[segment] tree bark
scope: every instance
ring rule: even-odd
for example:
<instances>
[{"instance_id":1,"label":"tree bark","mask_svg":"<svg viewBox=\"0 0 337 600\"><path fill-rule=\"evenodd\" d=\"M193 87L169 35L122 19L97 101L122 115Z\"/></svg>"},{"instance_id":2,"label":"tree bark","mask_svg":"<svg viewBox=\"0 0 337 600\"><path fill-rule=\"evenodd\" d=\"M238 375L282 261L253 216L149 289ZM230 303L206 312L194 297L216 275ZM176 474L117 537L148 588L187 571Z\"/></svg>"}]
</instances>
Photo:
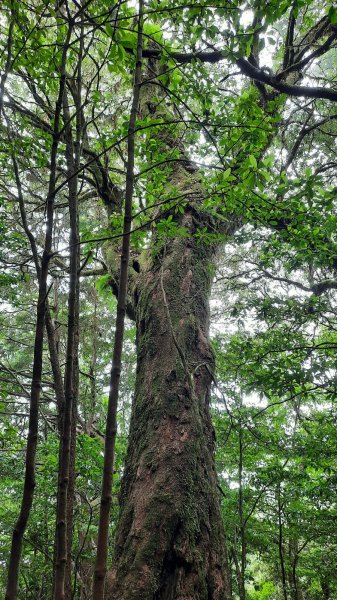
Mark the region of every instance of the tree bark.
<instances>
[{"instance_id":1,"label":"tree bark","mask_svg":"<svg viewBox=\"0 0 337 600\"><path fill-rule=\"evenodd\" d=\"M116 600L179 600L222 600L232 598L224 534L221 518L214 459L214 432L211 421L209 402L214 360L209 338L209 297L213 273L214 247L201 243L194 235L198 227L207 225L204 216L191 204L179 219L180 225L187 228L192 237L178 237L169 241L150 259L140 275L136 310L137 334L137 377L124 479L121 492L121 512L116 541L115 569L110 578L107 597Z\"/></svg>"},{"instance_id":2,"label":"tree bark","mask_svg":"<svg viewBox=\"0 0 337 600\"><path fill-rule=\"evenodd\" d=\"M236 544L235 544L232 550L233 561L234 561L236 575L238 588L239 598L241 600L245 600L245 591L244 580L242 576L240 565L237 552Z\"/></svg>"},{"instance_id":3,"label":"tree bark","mask_svg":"<svg viewBox=\"0 0 337 600\"><path fill-rule=\"evenodd\" d=\"M238 527L241 550L240 555L240 560L239 562L236 545L236 539L235 542L233 552L233 556L236 570L239 596L240 600L246 600L245 583L246 557L247 550L246 545L244 510L243 483L243 432L241 423L239 423L239 430L238 434L239 440L239 459L238 476L239 480L238 501L238 507L239 525Z\"/></svg>"},{"instance_id":4,"label":"tree bark","mask_svg":"<svg viewBox=\"0 0 337 600\"><path fill-rule=\"evenodd\" d=\"M75 327L75 339L74 344L75 348L74 352L75 358L73 369L74 400L72 404L72 415L69 466L69 474L67 494L67 505L66 509L67 513L66 519L67 527L67 537L66 541L67 549L67 556L65 568L65 600L71 600L73 596L72 589L73 562L72 557L72 544L73 538L74 516L75 495L76 487L76 442L77 438L76 433L78 414L79 373L78 354L79 339L78 332L78 323ZM76 316L78 320L78 309L76 309Z\"/></svg>"},{"instance_id":5,"label":"tree bark","mask_svg":"<svg viewBox=\"0 0 337 600\"><path fill-rule=\"evenodd\" d=\"M124 327L127 301L128 283L128 270L130 251L130 237L132 221L132 205L134 185L135 139L135 130L140 93L142 63L143 25L143 0L139 0L138 9L139 9L136 64L134 76L133 97L129 121L127 151L127 162L122 249L120 261L120 272L113 356L111 371L109 396L105 437L104 463L97 544L97 550L93 584L93 599L98 600L103 600L107 567L109 521L112 498L112 482L115 453L115 444L117 432L117 409L119 394L119 388L122 360L122 354L124 335Z\"/></svg>"},{"instance_id":6,"label":"tree bark","mask_svg":"<svg viewBox=\"0 0 337 600\"><path fill-rule=\"evenodd\" d=\"M330 587L330 585L328 580L326 577L322 577L320 581L323 595L323 598L326 600L331 600L332 596L331 594L332 594Z\"/></svg>"},{"instance_id":7,"label":"tree bark","mask_svg":"<svg viewBox=\"0 0 337 600\"><path fill-rule=\"evenodd\" d=\"M303 600L303 596L301 587L299 579L297 572L297 566L299 558L299 547L298 540L290 537L289 542L289 566L288 577L290 590L291 600Z\"/></svg>"},{"instance_id":8,"label":"tree bark","mask_svg":"<svg viewBox=\"0 0 337 600\"><path fill-rule=\"evenodd\" d=\"M68 182L69 200L70 233L69 237L70 245L70 273L68 303L68 323L65 379L64 383L65 397L64 409L62 417L62 435L60 441L58 489L57 498L55 544L54 587L54 600L65 600L66 588L71 595L71 573L72 517L75 487L76 422L77 414L78 378L79 297L80 254L79 242L78 191L78 178L77 173L80 161L81 151L81 128L80 111L76 110L76 140L73 139L67 93L63 98L63 114L65 125L66 148L65 152L68 171L71 176ZM78 62L78 69L81 74L80 63L81 55Z\"/></svg>"},{"instance_id":9,"label":"tree bark","mask_svg":"<svg viewBox=\"0 0 337 600\"><path fill-rule=\"evenodd\" d=\"M288 600L286 570L284 555L284 551L283 544L284 543L283 536L282 507L283 509L281 498L281 489L280 484L278 484L276 493L277 495L277 508L278 530L278 545L280 565L282 589L283 593L284 600Z\"/></svg>"}]
</instances>

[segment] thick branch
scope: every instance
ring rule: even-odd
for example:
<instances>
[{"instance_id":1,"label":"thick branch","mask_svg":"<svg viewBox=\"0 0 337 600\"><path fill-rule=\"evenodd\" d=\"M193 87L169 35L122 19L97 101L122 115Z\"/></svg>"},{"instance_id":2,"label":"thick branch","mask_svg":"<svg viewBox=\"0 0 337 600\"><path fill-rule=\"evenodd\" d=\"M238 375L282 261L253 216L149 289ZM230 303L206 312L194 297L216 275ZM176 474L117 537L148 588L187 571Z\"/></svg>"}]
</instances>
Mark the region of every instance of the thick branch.
<instances>
[{"instance_id":1,"label":"thick branch","mask_svg":"<svg viewBox=\"0 0 337 600\"><path fill-rule=\"evenodd\" d=\"M316 296L320 296L327 291L333 289L337 289L337 280L329 279L324 280L320 282L315 283L310 286L306 286L300 282L284 277L273 275L269 271L262 269L262 273L268 278L277 281L298 287L304 291L309 292Z\"/></svg>"},{"instance_id":2,"label":"thick branch","mask_svg":"<svg viewBox=\"0 0 337 600\"><path fill-rule=\"evenodd\" d=\"M268 85L280 92L285 93L291 96L302 97L326 99L335 102L337 101L337 91L329 88L292 85L279 81L275 75L270 75L266 72L251 65L246 59L241 58L237 60L237 64L243 74L246 75L255 80Z\"/></svg>"}]
</instances>

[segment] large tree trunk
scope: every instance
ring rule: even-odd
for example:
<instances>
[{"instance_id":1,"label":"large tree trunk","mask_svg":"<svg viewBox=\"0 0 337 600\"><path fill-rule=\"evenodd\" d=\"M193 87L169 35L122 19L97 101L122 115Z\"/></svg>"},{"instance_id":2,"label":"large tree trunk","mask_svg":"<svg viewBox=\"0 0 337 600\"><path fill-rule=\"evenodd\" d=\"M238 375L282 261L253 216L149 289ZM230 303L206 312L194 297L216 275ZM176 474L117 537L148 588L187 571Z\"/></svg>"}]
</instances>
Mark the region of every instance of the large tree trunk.
<instances>
[{"instance_id":1,"label":"large tree trunk","mask_svg":"<svg viewBox=\"0 0 337 600\"><path fill-rule=\"evenodd\" d=\"M209 403L214 361L209 339L209 296L213 269L214 249L191 238L178 237L168 243L143 267L137 292L136 318L137 322L137 378L125 471L121 493L121 513L117 534L114 573L110 578L107 596L116 600L179 600L223 600L231 597L225 540L221 518L214 460L214 433L211 421ZM181 218L181 224L193 234L203 217L190 205Z\"/></svg>"}]
</instances>

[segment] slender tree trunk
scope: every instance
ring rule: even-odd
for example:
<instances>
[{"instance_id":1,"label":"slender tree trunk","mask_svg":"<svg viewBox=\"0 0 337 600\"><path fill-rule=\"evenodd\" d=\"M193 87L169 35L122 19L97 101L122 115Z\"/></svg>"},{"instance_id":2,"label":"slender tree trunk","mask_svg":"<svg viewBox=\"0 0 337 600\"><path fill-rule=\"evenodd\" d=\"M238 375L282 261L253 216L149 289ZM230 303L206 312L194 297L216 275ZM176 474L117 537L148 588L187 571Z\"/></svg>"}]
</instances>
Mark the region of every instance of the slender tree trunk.
<instances>
[{"instance_id":1,"label":"slender tree trunk","mask_svg":"<svg viewBox=\"0 0 337 600\"><path fill-rule=\"evenodd\" d=\"M11 70L12 66L12 53L13 37L15 24L15 20L14 1L11 7L11 18L8 29L6 49L7 53L4 69L0 77L0 119L2 114L5 89L6 80Z\"/></svg>"},{"instance_id":2,"label":"slender tree trunk","mask_svg":"<svg viewBox=\"0 0 337 600\"><path fill-rule=\"evenodd\" d=\"M53 374L54 388L56 398L58 414L58 429L61 430L60 418L63 412L64 400L64 389L62 375L58 353L58 342L55 327L51 317L48 298L46 298L45 323L48 341L49 356ZM17 190L20 213L23 228L30 244L38 281L40 281L41 273L41 267L36 240L28 225L25 205L18 163L16 158L14 145L12 151L12 160ZM8 137L12 143L12 135L8 124ZM54 297L57 298L57 290L54 285Z\"/></svg>"},{"instance_id":3,"label":"slender tree trunk","mask_svg":"<svg viewBox=\"0 0 337 600\"><path fill-rule=\"evenodd\" d=\"M50 162L50 172L48 193L46 203L46 230L44 250L41 262L40 272L34 347L34 353L30 402L28 433L25 466L25 477L20 512L13 531L8 573L8 577L6 593L6 600L14 600L17 595L19 568L22 550L23 537L26 529L32 505L35 486L35 466L38 432L39 403L40 399L42 370L43 348L45 320L46 306L48 293L47 284L48 269L52 246L54 203L56 184L56 167L59 139L59 129L62 104L65 86L65 66L70 34L69 31L63 49L61 62L59 91L55 109L53 135Z\"/></svg>"},{"instance_id":4,"label":"slender tree trunk","mask_svg":"<svg viewBox=\"0 0 337 600\"><path fill-rule=\"evenodd\" d=\"M45 305L45 325L47 334L49 353L49 357L53 374L54 388L57 406L57 418L58 430L60 437L62 434L62 423L65 401L64 388L58 350L58 338L53 320L51 316L48 298L46 298ZM17 189L20 212L21 219L23 228L29 241L36 270L38 281L40 280L41 274L41 268L36 241L28 225L27 217L18 164L16 158L13 146L12 159ZM57 313L57 297L58 291L54 281L54 304ZM8 126L8 132L9 138L11 141L11 132Z\"/></svg>"},{"instance_id":5,"label":"slender tree trunk","mask_svg":"<svg viewBox=\"0 0 337 600\"><path fill-rule=\"evenodd\" d=\"M68 181L69 199L70 234L70 276L68 302L68 327L66 357L65 387L65 402L63 416L61 442L59 458L59 470L55 544L56 548L55 559L54 592L54 600L61 600L65 599L66 577L66 568L68 564L67 588L71 598L71 558L69 554L71 550L73 501L75 485L74 475L75 463L78 380L78 337L79 315L79 277L80 267L78 209L78 178L77 174L80 158L80 145L81 135L80 110L76 110L76 118L77 128L75 145L73 139L68 101L66 94L64 94L63 109L65 125L66 151L67 168L71 177Z\"/></svg>"},{"instance_id":6,"label":"slender tree trunk","mask_svg":"<svg viewBox=\"0 0 337 600\"><path fill-rule=\"evenodd\" d=\"M299 557L298 546L298 540L294 539L289 539L289 573L288 577L289 583L290 588L291 600L303 600L303 596L299 580L297 573L297 565Z\"/></svg>"},{"instance_id":7,"label":"slender tree trunk","mask_svg":"<svg viewBox=\"0 0 337 600\"><path fill-rule=\"evenodd\" d=\"M53 375L54 387L57 405L58 421L58 431L61 436L61 425L65 399L64 396L64 388L61 368L58 353L56 333L54 324L50 314L49 306L48 304L46 315L46 327L48 342L49 356Z\"/></svg>"},{"instance_id":8,"label":"slender tree trunk","mask_svg":"<svg viewBox=\"0 0 337 600\"><path fill-rule=\"evenodd\" d=\"M142 35L143 21L143 0L139 0L139 11L136 66L135 70L132 105L129 122L128 133L128 151L123 234L116 322L112 367L111 372L109 397L105 439L104 464L97 545L97 551L93 583L93 600L103 600L107 565L109 521L112 498L111 494L112 488L112 481L115 452L115 443L117 432L117 413L124 333L124 327L127 299L129 254L130 250L130 236L132 220L132 206L134 182L135 144L135 130L140 94L142 59L142 47L143 39Z\"/></svg>"},{"instance_id":9,"label":"slender tree trunk","mask_svg":"<svg viewBox=\"0 0 337 600\"><path fill-rule=\"evenodd\" d=\"M94 304L94 311L92 329L91 328L90 333L92 340L92 354L91 358L89 371L90 379L90 409L88 417L85 424L86 432L89 435L91 435L93 431L93 426L96 414L97 414L96 406L97 402L96 379L97 357L98 326L99 322L97 314L97 293L94 285L92 290L93 296L92 300Z\"/></svg>"},{"instance_id":10,"label":"slender tree trunk","mask_svg":"<svg viewBox=\"0 0 337 600\"><path fill-rule=\"evenodd\" d=\"M241 551L240 562L238 558L236 547L234 549L234 558L236 569L238 584L239 596L240 600L246 600L245 583L246 557L246 542L245 531L244 510L243 487L243 433L241 423L239 425L239 466L238 470L239 480L238 507L239 523L240 539Z\"/></svg>"},{"instance_id":11,"label":"slender tree trunk","mask_svg":"<svg viewBox=\"0 0 337 600\"><path fill-rule=\"evenodd\" d=\"M240 564L237 552L236 543L235 541L235 543L232 552L235 568L237 581L239 596L240 600L245 600L245 591L244 580L242 576Z\"/></svg>"},{"instance_id":12,"label":"slender tree trunk","mask_svg":"<svg viewBox=\"0 0 337 600\"><path fill-rule=\"evenodd\" d=\"M280 485L278 485L277 492L277 497L278 519L278 543L279 555L281 574L281 578L282 588L284 600L288 600L287 585L286 573L286 569L284 557L283 540L283 532L282 513L281 492Z\"/></svg>"},{"instance_id":13,"label":"slender tree trunk","mask_svg":"<svg viewBox=\"0 0 337 600\"><path fill-rule=\"evenodd\" d=\"M324 600L332 600L332 593L330 588L330 584L327 578L325 577L321 579L321 586Z\"/></svg>"},{"instance_id":14,"label":"slender tree trunk","mask_svg":"<svg viewBox=\"0 0 337 600\"><path fill-rule=\"evenodd\" d=\"M73 141L70 121L66 130L68 170L72 172L73 177L69 184L69 197L71 201L70 213L73 236L72 242L76 247L75 265L73 267L73 275L76 275L73 314L73 333L72 389L71 418L68 481L66 505L66 560L64 578L64 594L65 600L71 600L73 596L72 589L72 555L73 523L76 483L76 437L78 413L79 379L79 320L80 300L79 296L80 288L80 249L78 245L79 237L78 210L78 178L77 173L81 159L84 128L83 111L81 98L82 88L82 65L84 49L84 28L82 11L80 29L81 33L76 71L77 71L75 86L70 84L69 87L74 101L76 113L76 135ZM70 120L70 116L68 104L64 104L65 119Z\"/></svg>"},{"instance_id":15,"label":"slender tree trunk","mask_svg":"<svg viewBox=\"0 0 337 600\"><path fill-rule=\"evenodd\" d=\"M67 494L67 513L66 517L67 529L67 537L66 541L67 549L67 557L65 569L65 600L72 600L72 578L73 572L72 549L75 496L76 486L76 442L77 438L76 434L78 413L79 374L78 355L78 345L79 341L78 330L78 324L75 328L75 340L74 344L75 348L74 352L76 359L74 365L73 377L74 385L74 393L72 407L72 414L69 467L69 474ZM78 316L78 309L76 313Z\"/></svg>"}]
</instances>

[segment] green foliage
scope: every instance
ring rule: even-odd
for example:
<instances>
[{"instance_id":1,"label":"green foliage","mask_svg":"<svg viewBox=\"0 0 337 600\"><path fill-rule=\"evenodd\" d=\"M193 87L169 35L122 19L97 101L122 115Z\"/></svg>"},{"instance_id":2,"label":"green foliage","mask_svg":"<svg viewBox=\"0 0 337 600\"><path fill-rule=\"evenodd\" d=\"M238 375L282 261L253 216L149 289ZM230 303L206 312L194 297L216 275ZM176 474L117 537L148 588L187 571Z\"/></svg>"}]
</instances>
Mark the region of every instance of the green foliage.
<instances>
[{"instance_id":1,"label":"green foliage","mask_svg":"<svg viewBox=\"0 0 337 600\"><path fill-rule=\"evenodd\" d=\"M251 82L240 75L235 61L241 56L287 83L317 87L334 87L335 58L325 45L337 21L337 9L329 2L277 0L240 2L151 0L146 6L145 49L161 51L160 56L144 60L140 107L137 114L135 161L136 187L134 196L131 244L130 293L136 295L137 280L154 256L160 258L168 244L185 242L188 250L193 235L199 253L210 246L217 251L217 271L213 302L218 312L213 319L217 371L213 399L219 477L235 594L239 593L236 559L244 565L247 600L283 599L279 537L287 574L286 591L292 600L294 564L299 587L305 600L321 600L325 588L337 599L335 568L336 472L336 270L337 266L335 148L337 128L334 104L318 99L289 98L268 87ZM95 553L103 450L103 441L116 302L109 285L119 268L130 102L136 51L137 17L133 3L122 3L115 9L109 1L88 2L82 15L75 6L70 45L66 57L67 90L74 133L76 112L72 86L78 75L80 47L83 41L81 110L85 132L80 172L81 294L80 323L80 368L73 561L79 575L75 596L79 598L90 578ZM0 317L1 505L0 509L1 573L0 596L3 590L12 529L18 510L22 484L37 293L37 280L30 245L23 227L15 165L16 161L30 231L36 240L39 256L44 242L46 200L50 166L49 161L63 47L69 23L62 5L59 12L48 2L23 3L4 0L0 22L1 113L0 160L0 292L3 309ZM20 598L50 597L58 454L57 409L48 351L45 343L36 490L33 512L25 540ZM57 331L60 363L65 364L69 251L69 223L64 128L57 157L54 248L50 264L49 302ZM126 333L121 405L119 411L111 531L113 537L118 516L117 496L123 469L135 376L135 328L130 325ZM195 56L186 62L175 59L176 52L191 54L221 50L223 59L214 65ZM296 49L303 51L299 61L316 52L299 73L292 63L289 76L282 74ZM322 21L330 26L317 33L317 23ZM294 42L288 40L293 22Z\"/></svg>"}]
</instances>

